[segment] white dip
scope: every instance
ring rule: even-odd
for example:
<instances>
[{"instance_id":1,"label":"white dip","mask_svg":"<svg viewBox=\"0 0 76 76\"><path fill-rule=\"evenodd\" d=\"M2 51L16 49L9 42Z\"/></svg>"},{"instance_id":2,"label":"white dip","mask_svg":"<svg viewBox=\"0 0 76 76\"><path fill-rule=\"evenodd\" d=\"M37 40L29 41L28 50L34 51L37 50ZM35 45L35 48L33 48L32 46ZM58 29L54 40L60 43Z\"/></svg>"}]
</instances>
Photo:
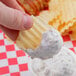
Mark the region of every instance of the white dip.
<instances>
[{"instance_id":1,"label":"white dip","mask_svg":"<svg viewBox=\"0 0 76 76\"><path fill-rule=\"evenodd\" d=\"M54 29L51 29L47 31L42 34L42 39L39 47L34 50L30 49L27 50L27 52L32 58L36 58L47 59L52 57L59 52L63 44L63 41L59 33L59 32Z\"/></svg>"}]
</instances>

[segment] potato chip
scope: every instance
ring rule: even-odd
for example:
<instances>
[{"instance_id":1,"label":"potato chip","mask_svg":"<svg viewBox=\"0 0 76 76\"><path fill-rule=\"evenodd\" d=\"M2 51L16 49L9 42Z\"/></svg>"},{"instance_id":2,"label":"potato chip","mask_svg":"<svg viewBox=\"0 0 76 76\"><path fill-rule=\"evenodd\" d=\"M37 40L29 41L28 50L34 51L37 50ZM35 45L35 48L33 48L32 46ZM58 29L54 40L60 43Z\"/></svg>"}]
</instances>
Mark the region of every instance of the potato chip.
<instances>
[{"instance_id":1,"label":"potato chip","mask_svg":"<svg viewBox=\"0 0 76 76\"><path fill-rule=\"evenodd\" d=\"M72 40L76 40L76 22L72 25L74 26L71 26L68 30L64 30L66 31L61 35L65 35L69 34Z\"/></svg>"},{"instance_id":2,"label":"potato chip","mask_svg":"<svg viewBox=\"0 0 76 76\"><path fill-rule=\"evenodd\" d=\"M17 0L17 1L22 8L23 8L25 12L31 15L36 15L34 16L39 15L40 12L47 9L48 11L48 2L51 0Z\"/></svg>"},{"instance_id":3,"label":"potato chip","mask_svg":"<svg viewBox=\"0 0 76 76\"><path fill-rule=\"evenodd\" d=\"M41 8L42 10L43 8L43 4L42 2L43 0L29 0L33 2L30 4L34 4L32 3L36 4L31 6L30 7L29 3L26 3L30 1L28 1L22 0L18 0L16 1L21 1L21 2L24 6L24 7L28 7L27 10L29 13L35 15L37 12L38 11L40 12L39 16L38 16L35 18L40 20L38 24L35 22L37 21L34 21L34 25L33 28L27 31L20 31L19 38L18 36L17 43L20 43L20 40L22 43L23 41L22 46L24 49L26 44L26 48L30 48L29 47L34 49L35 48L39 45L40 40L40 36L41 32L43 32L44 27L46 30L47 26L46 29L45 26L41 28L42 27L38 26L40 22L40 25L42 21L44 24L48 24L52 26L56 29L62 34L65 35L69 33L70 31L73 32L69 35L74 38L76 37L75 35L76 31L75 32L76 28L75 26L76 18L76 0L48 0L49 2L49 10L45 11L44 9L44 11L40 11L40 6ZM34 38L35 41L34 41L31 39L29 38ZM36 5L37 7L35 8L34 6ZM39 41L36 40L37 37ZM36 45L35 42L38 42ZM23 3L22 2L24 2L25 1L25 4ZM39 4L40 1L40 5ZM37 26L35 25L37 24ZM44 0L45 1L47 0ZM46 6L46 3L45 4Z\"/></svg>"},{"instance_id":4,"label":"potato chip","mask_svg":"<svg viewBox=\"0 0 76 76\"><path fill-rule=\"evenodd\" d=\"M69 27L73 26L74 22L75 24L76 18L76 0L51 0L49 4L50 14L50 19L51 17L51 16L54 12L54 16L53 19L48 23L50 24L57 28L62 34L64 31L69 29Z\"/></svg>"},{"instance_id":5,"label":"potato chip","mask_svg":"<svg viewBox=\"0 0 76 76\"><path fill-rule=\"evenodd\" d=\"M22 31L19 32L19 35L16 41L17 45L21 48L24 49L22 48L26 49L24 48L29 49L31 49L29 48L33 49L37 48L39 45L41 41L42 35L42 33L48 30L49 30L49 26L47 25L42 21L41 20L40 18L35 18L37 17L32 16L34 21L33 26L30 30L26 30Z\"/></svg>"}]
</instances>

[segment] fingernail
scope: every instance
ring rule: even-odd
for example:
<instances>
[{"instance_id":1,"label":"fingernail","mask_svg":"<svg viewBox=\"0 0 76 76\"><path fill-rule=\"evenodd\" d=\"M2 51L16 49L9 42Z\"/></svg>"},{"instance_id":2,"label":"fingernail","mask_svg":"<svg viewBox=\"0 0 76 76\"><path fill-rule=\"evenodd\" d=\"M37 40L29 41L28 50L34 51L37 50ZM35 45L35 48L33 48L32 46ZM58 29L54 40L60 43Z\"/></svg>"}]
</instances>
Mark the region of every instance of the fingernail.
<instances>
[{"instance_id":1,"label":"fingernail","mask_svg":"<svg viewBox=\"0 0 76 76\"><path fill-rule=\"evenodd\" d=\"M31 28L33 24L33 20L32 20L31 16L27 15L28 16L24 15L24 25L23 25L25 29L27 29Z\"/></svg>"}]
</instances>

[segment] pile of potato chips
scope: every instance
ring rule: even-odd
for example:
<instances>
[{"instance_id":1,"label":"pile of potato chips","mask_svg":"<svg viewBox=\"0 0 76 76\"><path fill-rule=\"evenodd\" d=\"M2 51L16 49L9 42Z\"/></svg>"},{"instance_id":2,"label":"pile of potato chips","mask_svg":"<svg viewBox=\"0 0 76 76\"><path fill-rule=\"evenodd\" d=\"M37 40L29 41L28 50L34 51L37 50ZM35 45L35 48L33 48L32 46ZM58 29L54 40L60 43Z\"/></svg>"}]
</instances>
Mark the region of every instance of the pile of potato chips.
<instances>
[{"instance_id":1,"label":"pile of potato chips","mask_svg":"<svg viewBox=\"0 0 76 76\"><path fill-rule=\"evenodd\" d=\"M40 16L42 20L43 18L42 22L43 21L50 24L52 26L56 29L63 35L70 34L71 38L75 40L76 38L76 34L75 36L76 30L76 0L48 0L49 2L48 6L49 4L49 10L47 11L43 10L45 11L40 12L39 17L40 19ZM25 1L27 2L27 0L18 0L16 1L21 1L19 2L23 5L26 5L28 3L23 4L22 2ZM40 2L38 1L42 2L44 0L36 0L36 2ZM39 8L40 5L36 6ZM36 3L35 3L36 5L38 4ZM29 10L31 10L30 8ZM35 12L37 12L36 10Z\"/></svg>"},{"instance_id":2,"label":"pile of potato chips","mask_svg":"<svg viewBox=\"0 0 76 76\"><path fill-rule=\"evenodd\" d=\"M70 34L71 38L75 40L76 38L76 0L51 0L49 3L49 8L50 12L49 10L50 17L49 24L56 28L62 35Z\"/></svg>"}]
</instances>

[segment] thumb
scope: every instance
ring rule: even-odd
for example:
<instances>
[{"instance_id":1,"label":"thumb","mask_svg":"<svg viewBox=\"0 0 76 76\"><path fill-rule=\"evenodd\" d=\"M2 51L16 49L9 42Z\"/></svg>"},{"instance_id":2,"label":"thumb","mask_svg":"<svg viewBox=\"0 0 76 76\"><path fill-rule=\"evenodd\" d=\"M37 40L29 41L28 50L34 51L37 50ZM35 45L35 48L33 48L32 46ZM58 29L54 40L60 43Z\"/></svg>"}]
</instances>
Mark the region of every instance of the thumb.
<instances>
[{"instance_id":1,"label":"thumb","mask_svg":"<svg viewBox=\"0 0 76 76\"><path fill-rule=\"evenodd\" d=\"M22 13L24 12L21 12L18 10L11 8L7 7L7 6L0 2L0 24L4 26L5 27L6 27L10 29L19 30L29 29L32 25L32 19L29 15L25 14Z\"/></svg>"}]
</instances>

